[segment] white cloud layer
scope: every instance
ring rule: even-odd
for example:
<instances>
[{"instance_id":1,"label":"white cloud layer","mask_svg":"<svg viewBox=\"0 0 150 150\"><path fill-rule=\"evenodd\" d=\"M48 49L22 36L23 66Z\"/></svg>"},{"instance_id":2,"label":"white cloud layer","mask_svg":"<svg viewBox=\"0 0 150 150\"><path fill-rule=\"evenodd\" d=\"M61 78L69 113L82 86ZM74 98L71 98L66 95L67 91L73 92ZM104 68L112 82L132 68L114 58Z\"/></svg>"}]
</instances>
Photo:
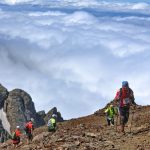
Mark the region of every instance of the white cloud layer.
<instances>
[{"instance_id":1,"label":"white cloud layer","mask_svg":"<svg viewBox=\"0 0 150 150\"><path fill-rule=\"evenodd\" d=\"M122 80L128 80L135 93L136 101L140 104L150 104L149 74L150 74L149 68L150 62L149 58L150 54L150 30L149 26L150 22L150 15L147 13L150 12L150 8L148 3L110 3L106 1L99 2L95 0L91 1L87 0L83 1L53 1L49 1L49 5L25 5L20 5L19 2L28 2L33 3L36 1L18 1L12 6L0 4L0 75L1 83L10 90L14 88L21 88L28 92L32 97L35 103L37 110L48 110L54 106L58 107L64 117L69 118L81 116L89 114L104 106L108 102L113 99L116 91L120 86ZM60 2L57 8L54 7ZM44 1L38 1L39 4Z\"/></svg>"}]
</instances>

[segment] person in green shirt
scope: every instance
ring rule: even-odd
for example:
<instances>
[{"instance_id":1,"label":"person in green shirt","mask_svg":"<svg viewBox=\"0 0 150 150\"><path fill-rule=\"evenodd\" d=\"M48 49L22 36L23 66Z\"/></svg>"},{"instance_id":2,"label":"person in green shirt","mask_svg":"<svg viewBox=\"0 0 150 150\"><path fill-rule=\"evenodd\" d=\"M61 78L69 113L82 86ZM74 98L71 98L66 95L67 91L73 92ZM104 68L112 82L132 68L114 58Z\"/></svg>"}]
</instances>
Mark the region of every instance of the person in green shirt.
<instances>
[{"instance_id":1,"label":"person in green shirt","mask_svg":"<svg viewBox=\"0 0 150 150\"><path fill-rule=\"evenodd\" d=\"M53 114L49 120L47 125L48 127L48 131L51 132L55 132L56 130L56 123L57 115Z\"/></svg>"},{"instance_id":2,"label":"person in green shirt","mask_svg":"<svg viewBox=\"0 0 150 150\"><path fill-rule=\"evenodd\" d=\"M114 127L114 117L117 113L116 107L115 109L114 106L112 104L105 110L107 122L108 126L113 125Z\"/></svg>"}]
</instances>

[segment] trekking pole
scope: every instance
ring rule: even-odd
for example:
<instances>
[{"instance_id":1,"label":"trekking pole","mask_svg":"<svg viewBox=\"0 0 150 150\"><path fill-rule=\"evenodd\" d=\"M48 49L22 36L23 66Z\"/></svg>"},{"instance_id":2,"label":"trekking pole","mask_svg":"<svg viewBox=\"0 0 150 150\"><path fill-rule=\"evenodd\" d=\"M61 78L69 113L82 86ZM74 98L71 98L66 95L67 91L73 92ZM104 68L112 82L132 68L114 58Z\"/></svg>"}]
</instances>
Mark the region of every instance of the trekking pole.
<instances>
[{"instance_id":1,"label":"trekking pole","mask_svg":"<svg viewBox=\"0 0 150 150\"><path fill-rule=\"evenodd\" d=\"M130 128L130 132L131 134L132 124L134 116L134 110L132 113L131 122Z\"/></svg>"},{"instance_id":2,"label":"trekking pole","mask_svg":"<svg viewBox=\"0 0 150 150\"><path fill-rule=\"evenodd\" d=\"M118 115L117 113L116 124L116 129L115 129L117 133L118 120Z\"/></svg>"},{"instance_id":3,"label":"trekking pole","mask_svg":"<svg viewBox=\"0 0 150 150\"><path fill-rule=\"evenodd\" d=\"M118 121L119 113L119 109L120 108L116 107L117 109L116 116L117 114L116 123L116 129L115 129L117 133L118 128L117 130L118 125Z\"/></svg>"}]
</instances>

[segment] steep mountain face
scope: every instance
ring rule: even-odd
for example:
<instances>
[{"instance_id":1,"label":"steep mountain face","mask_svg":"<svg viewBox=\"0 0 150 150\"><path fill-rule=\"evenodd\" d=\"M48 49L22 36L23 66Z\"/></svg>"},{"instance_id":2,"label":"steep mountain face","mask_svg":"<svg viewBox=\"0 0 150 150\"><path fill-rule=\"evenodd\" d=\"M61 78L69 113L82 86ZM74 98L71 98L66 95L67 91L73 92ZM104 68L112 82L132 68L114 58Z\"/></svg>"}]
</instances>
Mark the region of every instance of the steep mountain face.
<instances>
[{"instance_id":1,"label":"steep mountain face","mask_svg":"<svg viewBox=\"0 0 150 150\"><path fill-rule=\"evenodd\" d=\"M119 119L115 118L115 126L107 126L105 115L103 112L104 110L100 110L95 114L80 118L76 119L72 119L58 124L58 130L54 133L47 132L47 127L45 126L35 129L33 142L29 145L27 145L25 140L22 136L22 141L19 146L16 150L53 150L150 150L150 106L144 106L130 111L130 116L129 121L125 129L125 136L115 130L119 127ZM9 149L13 150L10 140L5 143L0 145L0 149L3 150Z\"/></svg>"},{"instance_id":2,"label":"steep mountain face","mask_svg":"<svg viewBox=\"0 0 150 150\"><path fill-rule=\"evenodd\" d=\"M0 84L0 125L2 133L4 133L3 130L6 133L11 133L16 127L18 125L23 129L26 122L31 118L35 119L34 120L35 127L38 127L45 124L45 123L44 119L39 116L36 112L34 104L29 94L24 91L20 89L15 89L9 92L8 93L7 89Z\"/></svg>"},{"instance_id":3,"label":"steep mountain face","mask_svg":"<svg viewBox=\"0 0 150 150\"><path fill-rule=\"evenodd\" d=\"M4 106L5 99L7 99L9 93L5 87L3 87L0 83L0 131L1 139L0 140L2 141L6 140L10 132L10 125L7 119L6 114L3 110L3 106Z\"/></svg>"},{"instance_id":4,"label":"steep mountain face","mask_svg":"<svg viewBox=\"0 0 150 150\"><path fill-rule=\"evenodd\" d=\"M9 92L8 98L5 100L4 105L4 111L6 112L8 121L10 122L11 126L11 130L15 129L15 128L18 124L22 129L24 126L25 122L31 118L33 118L36 126L40 126L40 125L44 124L44 120L41 122L39 122L37 116L35 108L31 98L29 94L28 94L24 91L20 89L14 89L13 91Z\"/></svg>"},{"instance_id":5,"label":"steep mountain face","mask_svg":"<svg viewBox=\"0 0 150 150\"><path fill-rule=\"evenodd\" d=\"M0 109L3 107L5 99L8 97L8 93L7 89L0 84Z\"/></svg>"}]
</instances>

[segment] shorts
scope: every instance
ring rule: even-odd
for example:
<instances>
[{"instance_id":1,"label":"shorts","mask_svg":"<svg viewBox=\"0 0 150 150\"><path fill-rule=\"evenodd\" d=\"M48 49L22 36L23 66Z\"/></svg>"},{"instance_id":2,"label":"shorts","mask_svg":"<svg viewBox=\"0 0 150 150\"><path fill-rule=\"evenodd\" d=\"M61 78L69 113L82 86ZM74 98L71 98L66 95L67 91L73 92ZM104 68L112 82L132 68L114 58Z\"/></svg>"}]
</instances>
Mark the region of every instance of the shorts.
<instances>
[{"instance_id":1,"label":"shorts","mask_svg":"<svg viewBox=\"0 0 150 150\"><path fill-rule=\"evenodd\" d=\"M17 139L12 140L12 143L15 144L19 144L20 142L20 137L17 137Z\"/></svg>"},{"instance_id":2,"label":"shorts","mask_svg":"<svg viewBox=\"0 0 150 150\"><path fill-rule=\"evenodd\" d=\"M32 133L26 133L27 138L30 140L34 139L33 138L33 137Z\"/></svg>"},{"instance_id":3,"label":"shorts","mask_svg":"<svg viewBox=\"0 0 150 150\"><path fill-rule=\"evenodd\" d=\"M123 107L119 107L120 119L120 123L121 125L125 125L128 121L129 117L129 107L125 106Z\"/></svg>"}]
</instances>

